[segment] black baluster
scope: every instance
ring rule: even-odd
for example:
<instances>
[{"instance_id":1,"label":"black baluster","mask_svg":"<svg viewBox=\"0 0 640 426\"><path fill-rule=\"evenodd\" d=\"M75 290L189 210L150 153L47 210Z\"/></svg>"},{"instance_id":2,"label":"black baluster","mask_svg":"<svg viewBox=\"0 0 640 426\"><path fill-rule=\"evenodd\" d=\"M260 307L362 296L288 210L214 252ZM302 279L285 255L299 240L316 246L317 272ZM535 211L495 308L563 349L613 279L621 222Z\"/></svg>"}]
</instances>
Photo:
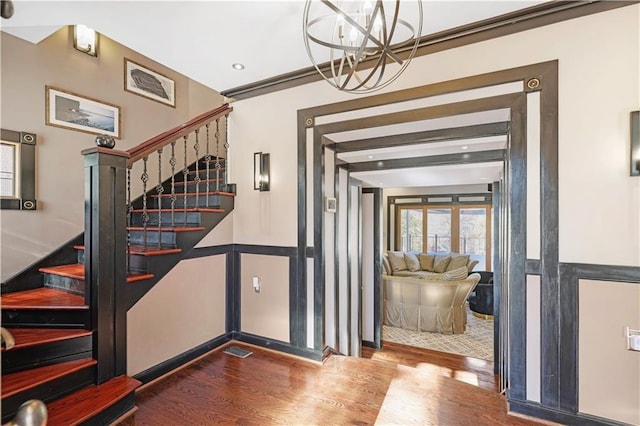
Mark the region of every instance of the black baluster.
<instances>
[{"instance_id":1,"label":"black baluster","mask_svg":"<svg viewBox=\"0 0 640 426\"><path fill-rule=\"evenodd\" d=\"M162 163L162 154L163 150L161 147L158 151L158 183L156 187L156 191L158 195L158 248L161 248L161 244L162 240L161 241L162 225L162 196L164 189L162 183L162 169L161 165Z\"/></svg>"},{"instance_id":2,"label":"black baluster","mask_svg":"<svg viewBox=\"0 0 640 426\"><path fill-rule=\"evenodd\" d=\"M194 179L196 191L195 200L195 204L196 210L199 206L199 184L201 180L199 173L199 128L195 132L195 142L194 146L195 156L195 175Z\"/></svg>"},{"instance_id":3,"label":"black baluster","mask_svg":"<svg viewBox=\"0 0 640 426\"><path fill-rule=\"evenodd\" d=\"M130 263L131 241L131 233L130 229L132 225L132 219L133 207L131 197L131 176L132 164L127 165L127 242L126 265L126 273L129 274L130 270Z\"/></svg>"},{"instance_id":4,"label":"black baluster","mask_svg":"<svg viewBox=\"0 0 640 426\"><path fill-rule=\"evenodd\" d=\"M216 130L215 134L216 142L216 160L215 164L216 176L216 192L220 192L220 174L221 168L219 150L219 138L220 134L219 129L219 119L220 118L216 119Z\"/></svg>"},{"instance_id":5,"label":"black baluster","mask_svg":"<svg viewBox=\"0 0 640 426\"><path fill-rule=\"evenodd\" d=\"M187 222L187 194L188 178L189 172L187 162L187 148L188 136L185 135L183 138L184 140L184 166L183 171L184 191L183 195L184 205L184 218L183 223L186 228Z\"/></svg>"},{"instance_id":6,"label":"black baluster","mask_svg":"<svg viewBox=\"0 0 640 426\"><path fill-rule=\"evenodd\" d=\"M206 169L206 193L207 193L205 206L209 208L209 203L210 181L210 161L211 163L210 147L209 130L210 122L205 125L206 129L206 153L205 157Z\"/></svg>"},{"instance_id":7,"label":"black baluster","mask_svg":"<svg viewBox=\"0 0 640 426\"><path fill-rule=\"evenodd\" d=\"M147 184L149 177L147 170L147 164L148 158L146 155L143 159L143 172L141 176L141 179L143 183L143 210L142 214L143 224L143 247L146 247L147 243L147 229L149 218L147 210Z\"/></svg>"},{"instance_id":8,"label":"black baluster","mask_svg":"<svg viewBox=\"0 0 640 426\"><path fill-rule=\"evenodd\" d=\"M225 141L224 145L225 151L224 155L225 165L224 181L223 185L226 191L228 192L228 176L229 168L228 157L229 145L230 147L228 140L228 115L225 115Z\"/></svg>"},{"instance_id":9,"label":"black baluster","mask_svg":"<svg viewBox=\"0 0 640 426\"><path fill-rule=\"evenodd\" d=\"M175 167L177 163L175 155L175 149L176 141L171 143L171 157L169 162L171 166L171 198L170 196L171 204L171 227L175 227L175 203L177 198L175 190Z\"/></svg>"}]
</instances>

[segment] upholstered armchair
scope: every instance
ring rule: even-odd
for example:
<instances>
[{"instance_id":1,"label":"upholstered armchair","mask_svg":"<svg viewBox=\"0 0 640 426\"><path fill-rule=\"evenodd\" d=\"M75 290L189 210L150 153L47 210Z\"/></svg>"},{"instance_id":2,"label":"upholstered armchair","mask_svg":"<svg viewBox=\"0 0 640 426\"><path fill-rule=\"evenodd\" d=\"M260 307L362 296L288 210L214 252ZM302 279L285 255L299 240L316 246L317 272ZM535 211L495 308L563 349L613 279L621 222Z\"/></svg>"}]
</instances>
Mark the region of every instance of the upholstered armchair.
<instances>
[{"instance_id":1,"label":"upholstered armchair","mask_svg":"<svg viewBox=\"0 0 640 426\"><path fill-rule=\"evenodd\" d=\"M466 300L481 278L479 274L473 273L465 279L453 281L437 280L429 280L411 277L383 276L384 298L384 324L397 327L419 331L439 332L445 334L461 334L465 332L467 321Z\"/></svg>"}]
</instances>

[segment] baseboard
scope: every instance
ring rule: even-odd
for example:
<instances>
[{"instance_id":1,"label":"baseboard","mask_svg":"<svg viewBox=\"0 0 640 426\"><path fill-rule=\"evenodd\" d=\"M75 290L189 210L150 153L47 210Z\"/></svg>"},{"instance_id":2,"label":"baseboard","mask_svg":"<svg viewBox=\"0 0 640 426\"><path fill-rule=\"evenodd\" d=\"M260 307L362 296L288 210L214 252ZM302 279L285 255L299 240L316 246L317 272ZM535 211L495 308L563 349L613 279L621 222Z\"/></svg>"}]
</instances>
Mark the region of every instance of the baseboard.
<instances>
[{"instance_id":1,"label":"baseboard","mask_svg":"<svg viewBox=\"0 0 640 426\"><path fill-rule=\"evenodd\" d=\"M537 403L509 400L509 411L518 414L530 417L538 418L565 425L588 426L600 426L604 425L613 426L622 426L626 424L612 420L580 413L573 413L557 410L550 408L544 407Z\"/></svg>"},{"instance_id":2,"label":"baseboard","mask_svg":"<svg viewBox=\"0 0 640 426\"><path fill-rule=\"evenodd\" d=\"M223 334L176 356L139 373L133 376L136 379L145 384L149 383L154 380L165 375L216 348L230 341L231 339L229 334Z\"/></svg>"},{"instance_id":3,"label":"baseboard","mask_svg":"<svg viewBox=\"0 0 640 426\"><path fill-rule=\"evenodd\" d=\"M281 352L320 362L323 360L323 353L312 349L296 347L291 345L288 343L246 333L238 332L233 332L231 337L235 340L247 343Z\"/></svg>"},{"instance_id":4,"label":"baseboard","mask_svg":"<svg viewBox=\"0 0 640 426\"><path fill-rule=\"evenodd\" d=\"M378 349L377 348L374 342L370 341L367 341L363 340L362 342L362 346L371 348L376 349Z\"/></svg>"}]
</instances>

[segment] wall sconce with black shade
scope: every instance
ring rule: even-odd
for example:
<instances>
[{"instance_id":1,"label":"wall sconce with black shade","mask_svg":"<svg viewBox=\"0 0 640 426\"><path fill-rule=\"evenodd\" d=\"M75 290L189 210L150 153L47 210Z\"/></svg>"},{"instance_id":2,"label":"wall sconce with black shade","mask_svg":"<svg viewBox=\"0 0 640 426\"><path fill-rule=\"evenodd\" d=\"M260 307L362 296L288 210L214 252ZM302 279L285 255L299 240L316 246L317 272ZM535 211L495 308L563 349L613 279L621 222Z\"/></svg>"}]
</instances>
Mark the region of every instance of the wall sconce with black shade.
<instances>
[{"instance_id":1,"label":"wall sconce with black shade","mask_svg":"<svg viewBox=\"0 0 640 426\"><path fill-rule=\"evenodd\" d=\"M74 25L73 32L73 37L74 47L78 50L91 56L98 57L98 34L95 30L84 25Z\"/></svg>"},{"instance_id":2,"label":"wall sconce with black shade","mask_svg":"<svg viewBox=\"0 0 640 426\"><path fill-rule=\"evenodd\" d=\"M270 154L266 153L258 152L254 154L254 190L258 190L262 192L270 190Z\"/></svg>"},{"instance_id":3,"label":"wall sconce with black shade","mask_svg":"<svg viewBox=\"0 0 640 426\"><path fill-rule=\"evenodd\" d=\"M631 139L630 146L630 176L640 176L640 111L634 111L630 113L630 135Z\"/></svg>"}]
</instances>

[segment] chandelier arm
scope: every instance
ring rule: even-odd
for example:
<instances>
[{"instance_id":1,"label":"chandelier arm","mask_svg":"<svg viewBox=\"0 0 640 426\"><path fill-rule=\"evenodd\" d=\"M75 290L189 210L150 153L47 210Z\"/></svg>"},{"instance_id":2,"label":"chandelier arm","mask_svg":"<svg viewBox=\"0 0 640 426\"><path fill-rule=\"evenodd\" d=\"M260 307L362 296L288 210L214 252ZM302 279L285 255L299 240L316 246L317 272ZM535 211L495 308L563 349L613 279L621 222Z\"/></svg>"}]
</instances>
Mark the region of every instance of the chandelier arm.
<instances>
[{"instance_id":1,"label":"chandelier arm","mask_svg":"<svg viewBox=\"0 0 640 426\"><path fill-rule=\"evenodd\" d=\"M383 48L383 44L378 40L370 34L370 30L369 32L356 21L336 6L329 0L321 0L321 2L331 9L331 10L340 15L353 27L357 29L360 33L364 35L376 45L380 48ZM401 64L404 62L393 52L388 52L388 55L397 63ZM312 21L311 24L316 23L314 22L323 19L321 18L316 18L316 20ZM337 47L346 51L345 46L341 46ZM399 7L399 0L396 0L397 10ZM396 20L394 18L393 27L395 27ZM366 44L364 41L362 45ZM377 2L375 6L378 6Z\"/></svg>"}]
</instances>

